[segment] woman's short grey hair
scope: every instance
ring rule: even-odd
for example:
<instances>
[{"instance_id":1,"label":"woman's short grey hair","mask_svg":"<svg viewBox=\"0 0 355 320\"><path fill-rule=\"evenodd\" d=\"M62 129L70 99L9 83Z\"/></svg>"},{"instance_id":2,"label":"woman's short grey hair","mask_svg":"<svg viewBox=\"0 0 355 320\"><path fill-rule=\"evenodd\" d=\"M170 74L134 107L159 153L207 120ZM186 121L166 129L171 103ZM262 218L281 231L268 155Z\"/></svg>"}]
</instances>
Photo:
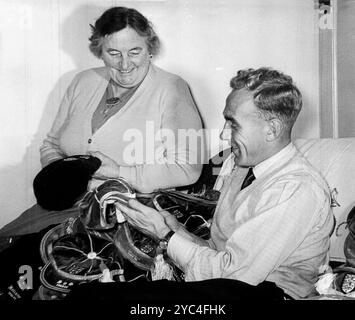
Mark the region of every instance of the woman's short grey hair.
<instances>
[{"instance_id":1,"label":"woman's short grey hair","mask_svg":"<svg viewBox=\"0 0 355 320\"><path fill-rule=\"evenodd\" d=\"M101 58L102 54L102 39L106 36L119 31L128 27L134 29L138 34L146 39L146 41L149 53L153 55L158 55L160 48L160 42L159 38L155 32L150 21L135 9L123 7L112 7L104 12L96 21L94 25L90 25L93 33L89 39L90 43L89 46L90 50L96 57Z\"/></svg>"},{"instance_id":2,"label":"woman's short grey hair","mask_svg":"<svg viewBox=\"0 0 355 320\"><path fill-rule=\"evenodd\" d=\"M291 129L302 107L302 97L301 93L294 83L291 77L271 68L264 67L257 69L249 69L239 70L236 76L231 79L230 84L231 88L235 90L246 89L252 93L255 105L259 110L261 115L266 119L277 118L285 124L287 128Z\"/></svg>"}]
</instances>

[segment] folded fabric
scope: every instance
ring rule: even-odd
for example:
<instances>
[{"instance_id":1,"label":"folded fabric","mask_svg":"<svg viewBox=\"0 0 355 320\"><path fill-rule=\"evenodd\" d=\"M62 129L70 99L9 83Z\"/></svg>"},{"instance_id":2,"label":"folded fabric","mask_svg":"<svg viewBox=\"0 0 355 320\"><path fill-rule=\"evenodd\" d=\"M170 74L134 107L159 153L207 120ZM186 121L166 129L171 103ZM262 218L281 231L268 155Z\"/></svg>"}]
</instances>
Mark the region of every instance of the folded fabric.
<instances>
[{"instance_id":1,"label":"folded fabric","mask_svg":"<svg viewBox=\"0 0 355 320\"><path fill-rule=\"evenodd\" d=\"M49 210L64 210L72 207L77 200L87 191L88 183L94 173L101 166L101 161L96 157L85 155L75 155L52 162L41 170L36 176L33 182L33 190L38 204L43 208Z\"/></svg>"}]
</instances>

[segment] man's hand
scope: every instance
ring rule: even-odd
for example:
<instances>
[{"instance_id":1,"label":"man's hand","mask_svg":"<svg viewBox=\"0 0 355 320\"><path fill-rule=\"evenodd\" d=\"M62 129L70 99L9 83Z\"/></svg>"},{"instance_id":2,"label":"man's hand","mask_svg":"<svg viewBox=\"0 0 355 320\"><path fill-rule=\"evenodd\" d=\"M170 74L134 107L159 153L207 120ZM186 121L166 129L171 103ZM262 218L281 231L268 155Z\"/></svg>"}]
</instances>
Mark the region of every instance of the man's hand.
<instances>
[{"instance_id":1,"label":"man's hand","mask_svg":"<svg viewBox=\"0 0 355 320\"><path fill-rule=\"evenodd\" d=\"M121 203L117 203L118 208L120 209L126 218L129 223L146 233L160 239L164 237L172 228L169 227L169 225L178 224L176 218L166 211L160 212L150 207L146 206L142 204L136 200L132 199L128 201L128 206L122 205Z\"/></svg>"},{"instance_id":2,"label":"man's hand","mask_svg":"<svg viewBox=\"0 0 355 320\"><path fill-rule=\"evenodd\" d=\"M104 180L105 179L116 178L116 180L119 176L119 166L114 160L102 153L98 151L90 151L89 154L98 158L101 160L101 165L98 170L94 173L93 178Z\"/></svg>"}]
</instances>

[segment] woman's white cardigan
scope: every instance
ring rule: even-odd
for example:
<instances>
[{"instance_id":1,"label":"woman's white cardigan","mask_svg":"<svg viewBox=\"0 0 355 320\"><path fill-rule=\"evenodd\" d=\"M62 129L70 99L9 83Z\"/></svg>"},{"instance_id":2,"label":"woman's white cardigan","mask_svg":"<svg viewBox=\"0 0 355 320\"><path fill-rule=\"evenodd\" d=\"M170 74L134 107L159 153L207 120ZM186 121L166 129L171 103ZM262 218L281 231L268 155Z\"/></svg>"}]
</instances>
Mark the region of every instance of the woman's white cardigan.
<instances>
[{"instance_id":1,"label":"woman's white cardigan","mask_svg":"<svg viewBox=\"0 0 355 320\"><path fill-rule=\"evenodd\" d=\"M77 74L69 86L62 101L57 115L52 127L40 149L42 166L44 166L57 159L71 155L86 154L90 151L99 151L115 160L120 167L120 176L124 178L139 192L151 192L160 188L168 188L190 184L196 181L201 173L204 150L202 122L186 82L176 75L167 72L151 64L147 75L134 94L126 104L101 127L93 135L91 125L92 117L106 89L109 80L108 69L104 67L87 70Z\"/></svg>"}]
</instances>

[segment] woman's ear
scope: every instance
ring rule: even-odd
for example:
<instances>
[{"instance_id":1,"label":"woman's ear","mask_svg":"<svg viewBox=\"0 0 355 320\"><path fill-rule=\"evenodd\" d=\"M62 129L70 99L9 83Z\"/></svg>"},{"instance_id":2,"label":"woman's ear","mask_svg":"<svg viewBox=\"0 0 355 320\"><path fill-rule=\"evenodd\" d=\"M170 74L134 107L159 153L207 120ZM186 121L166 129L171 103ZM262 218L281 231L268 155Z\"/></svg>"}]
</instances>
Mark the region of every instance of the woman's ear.
<instances>
[{"instance_id":1,"label":"woman's ear","mask_svg":"<svg viewBox=\"0 0 355 320\"><path fill-rule=\"evenodd\" d=\"M269 120L268 121L268 129L266 139L270 142L275 140L279 138L281 135L283 131L284 127L283 123L278 119L277 118L273 118Z\"/></svg>"}]
</instances>

